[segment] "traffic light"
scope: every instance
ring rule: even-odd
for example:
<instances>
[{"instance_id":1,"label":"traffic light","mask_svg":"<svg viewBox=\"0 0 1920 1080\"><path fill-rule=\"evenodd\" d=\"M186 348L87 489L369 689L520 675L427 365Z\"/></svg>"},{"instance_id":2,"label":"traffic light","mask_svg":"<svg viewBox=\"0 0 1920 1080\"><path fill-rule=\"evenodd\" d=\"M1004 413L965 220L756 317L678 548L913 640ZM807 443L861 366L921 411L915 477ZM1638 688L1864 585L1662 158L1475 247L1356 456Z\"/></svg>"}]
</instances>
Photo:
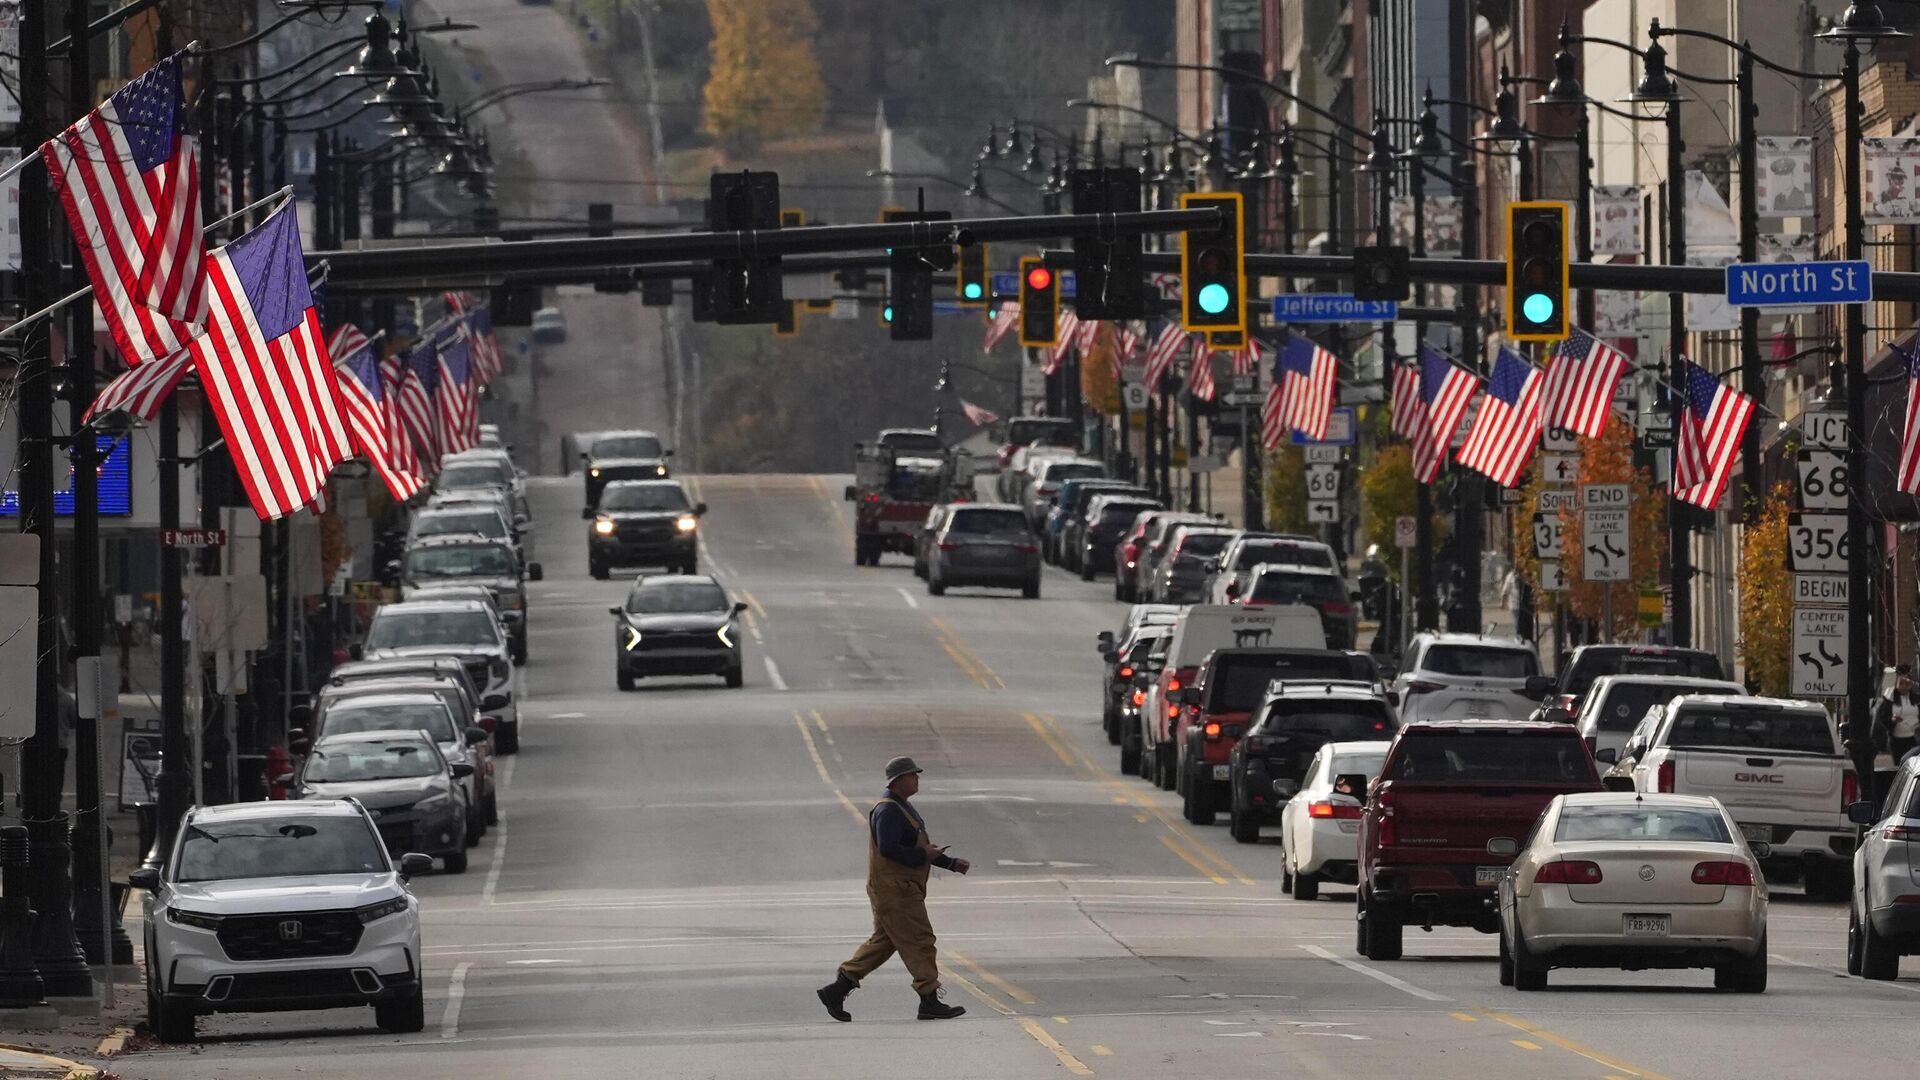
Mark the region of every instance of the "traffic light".
<instances>
[{"instance_id":1,"label":"traffic light","mask_svg":"<svg viewBox=\"0 0 1920 1080\"><path fill-rule=\"evenodd\" d=\"M1243 234L1243 199L1239 193L1184 193L1181 198L1181 209L1219 209L1224 220L1218 227L1189 229L1181 237L1183 311L1182 326L1191 331L1246 330L1247 321Z\"/></svg>"},{"instance_id":2,"label":"traffic light","mask_svg":"<svg viewBox=\"0 0 1920 1080\"><path fill-rule=\"evenodd\" d=\"M990 302L990 282L988 268L988 250L985 244L975 243L960 247L957 261L956 293L959 303L966 307L987 307Z\"/></svg>"},{"instance_id":3,"label":"traffic light","mask_svg":"<svg viewBox=\"0 0 1920 1080\"><path fill-rule=\"evenodd\" d=\"M613 235L613 206L609 203L590 203L588 207L588 237L609 237ZM633 292L635 287L631 279L612 278L607 280L595 282L592 287L596 293L609 294L621 294Z\"/></svg>"},{"instance_id":4,"label":"traffic light","mask_svg":"<svg viewBox=\"0 0 1920 1080\"><path fill-rule=\"evenodd\" d=\"M792 337L797 335L797 303L793 301L783 301L783 308L774 324L774 337Z\"/></svg>"},{"instance_id":5,"label":"traffic light","mask_svg":"<svg viewBox=\"0 0 1920 1080\"><path fill-rule=\"evenodd\" d=\"M1407 301L1410 297L1410 249L1404 246L1378 246L1360 245L1354 251L1353 297L1360 301Z\"/></svg>"},{"instance_id":6,"label":"traffic light","mask_svg":"<svg viewBox=\"0 0 1920 1080\"><path fill-rule=\"evenodd\" d=\"M1569 282L1568 203L1535 201L1508 203L1507 337L1516 341L1552 342L1567 338L1570 328L1567 300Z\"/></svg>"},{"instance_id":7,"label":"traffic light","mask_svg":"<svg viewBox=\"0 0 1920 1080\"><path fill-rule=\"evenodd\" d=\"M1142 264L1142 236L1136 232L1105 237L1075 236L1072 241L1076 287L1074 304L1078 317L1085 319L1125 320L1145 318L1145 276ZM1107 214L1140 212L1142 205L1141 173L1137 167L1075 169L1070 175L1071 208L1074 214Z\"/></svg>"},{"instance_id":8,"label":"traffic light","mask_svg":"<svg viewBox=\"0 0 1920 1080\"><path fill-rule=\"evenodd\" d=\"M674 284L672 279L663 277L641 279L640 286L642 305L652 307L672 307L674 300Z\"/></svg>"},{"instance_id":9,"label":"traffic light","mask_svg":"<svg viewBox=\"0 0 1920 1080\"><path fill-rule=\"evenodd\" d=\"M1043 264L1040 256L1025 256L1019 262L1020 284L1019 334L1021 344L1026 347L1053 346L1057 341L1057 323L1059 312L1059 284L1057 275Z\"/></svg>"},{"instance_id":10,"label":"traffic light","mask_svg":"<svg viewBox=\"0 0 1920 1080\"><path fill-rule=\"evenodd\" d=\"M931 340L933 336L933 278L936 271L946 272L954 267L953 247L949 244L932 244L920 247L897 245L889 250L888 294L882 317L890 327L890 339L896 341ZM949 211L890 211L885 215L889 222L935 222L951 220Z\"/></svg>"},{"instance_id":11,"label":"traffic light","mask_svg":"<svg viewBox=\"0 0 1920 1080\"><path fill-rule=\"evenodd\" d=\"M752 258L715 258L710 279L711 313L715 322L734 325L777 322L783 299L778 256L761 256ZM716 173L710 178L709 227L712 231L775 230L781 225L778 173L744 171L736 173Z\"/></svg>"}]
</instances>

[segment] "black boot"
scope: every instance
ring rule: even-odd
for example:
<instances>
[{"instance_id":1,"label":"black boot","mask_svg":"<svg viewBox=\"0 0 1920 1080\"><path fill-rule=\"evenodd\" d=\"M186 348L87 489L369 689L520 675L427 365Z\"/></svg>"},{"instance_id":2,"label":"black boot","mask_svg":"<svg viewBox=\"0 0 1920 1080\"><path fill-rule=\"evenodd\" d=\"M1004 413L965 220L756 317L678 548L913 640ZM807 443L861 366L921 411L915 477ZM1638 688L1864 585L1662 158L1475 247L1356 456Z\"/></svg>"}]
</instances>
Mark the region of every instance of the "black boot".
<instances>
[{"instance_id":1,"label":"black boot","mask_svg":"<svg viewBox=\"0 0 1920 1080\"><path fill-rule=\"evenodd\" d=\"M859 985L842 974L837 973L835 982L818 989L817 995L831 1017L840 1022L850 1022L853 1018L844 1006L847 996Z\"/></svg>"},{"instance_id":2,"label":"black boot","mask_svg":"<svg viewBox=\"0 0 1920 1080\"><path fill-rule=\"evenodd\" d=\"M939 991L921 995L918 1016L919 1020L935 1020L955 1018L963 1015L966 1011L964 1007L947 1004L940 1000Z\"/></svg>"}]
</instances>

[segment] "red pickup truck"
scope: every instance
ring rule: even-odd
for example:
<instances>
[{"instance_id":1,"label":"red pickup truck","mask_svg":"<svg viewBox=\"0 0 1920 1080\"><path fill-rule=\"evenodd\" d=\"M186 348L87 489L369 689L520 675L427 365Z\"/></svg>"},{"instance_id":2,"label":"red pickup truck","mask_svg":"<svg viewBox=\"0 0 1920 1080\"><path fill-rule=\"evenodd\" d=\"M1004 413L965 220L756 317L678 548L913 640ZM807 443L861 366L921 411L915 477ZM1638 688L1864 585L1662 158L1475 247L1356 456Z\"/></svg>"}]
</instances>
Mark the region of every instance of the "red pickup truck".
<instances>
[{"instance_id":1,"label":"red pickup truck","mask_svg":"<svg viewBox=\"0 0 1920 1080\"><path fill-rule=\"evenodd\" d=\"M1399 959L1405 924L1465 926L1490 934L1498 931L1498 914L1489 904L1513 856L1489 853L1488 842L1502 836L1523 844L1540 814L1556 795L1604 790L1587 746L1575 728L1556 723L1470 720L1409 723L1397 733L1363 811L1358 844L1361 862L1357 895L1357 951L1373 961Z\"/></svg>"}]
</instances>

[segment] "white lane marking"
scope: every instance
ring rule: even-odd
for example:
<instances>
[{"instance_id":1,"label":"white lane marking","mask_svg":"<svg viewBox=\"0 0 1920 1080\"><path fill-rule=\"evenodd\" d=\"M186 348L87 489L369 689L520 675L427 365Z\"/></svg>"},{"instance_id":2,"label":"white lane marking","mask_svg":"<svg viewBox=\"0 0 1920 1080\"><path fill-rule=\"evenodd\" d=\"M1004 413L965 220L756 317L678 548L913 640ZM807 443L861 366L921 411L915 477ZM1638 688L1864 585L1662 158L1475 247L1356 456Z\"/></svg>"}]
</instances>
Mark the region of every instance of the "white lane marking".
<instances>
[{"instance_id":1,"label":"white lane marking","mask_svg":"<svg viewBox=\"0 0 1920 1080\"><path fill-rule=\"evenodd\" d=\"M1265 1037L1265 1033L1258 1031L1239 1031L1235 1032L1215 1032L1213 1037L1254 1038L1260 1038Z\"/></svg>"},{"instance_id":2,"label":"white lane marking","mask_svg":"<svg viewBox=\"0 0 1920 1080\"><path fill-rule=\"evenodd\" d=\"M494 902L495 895L504 864L504 857L507 835L508 816L505 808L499 808L491 857L491 864L483 889L481 901L482 906L491 906ZM519 759L517 754L510 757L500 774L496 788L496 804L504 794L509 784L516 764Z\"/></svg>"},{"instance_id":3,"label":"white lane marking","mask_svg":"<svg viewBox=\"0 0 1920 1080\"><path fill-rule=\"evenodd\" d=\"M511 966L560 965L574 964L578 961L558 958L543 958L541 959L529 959L511 960L504 962Z\"/></svg>"},{"instance_id":4,"label":"white lane marking","mask_svg":"<svg viewBox=\"0 0 1920 1080\"><path fill-rule=\"evenodd\" d=\"M1828 967L1793 960L1777 952L1770 952L1769 957L1773 960L1792 966L1819 971L1851 980L1859 978L1849 975L1841 969ZM1905 984L1895 981L1876 981L1862 980L1866 985L1901 990L1914 993L1920 993L1920 986Z\"/></svg>"},{"instance_id":5,"label":"white lane marking","mask_svg":"<svg viewBox=\"0 0 1920 1080\"><path fill-rule=\"evenodd\" d=\"M464 997L464 984L467 973L471 966L471 962L462 962L456 965L449 985L447 1002L440 1033L441 1039L449 1039L457 1035L459 1016Z\"/></svg>"},{"instance_id":6,"label":"white lane marking","mask_svg":"<svg viewBox=\"0 0 1920 1080\"><path fill-rule=\"evenodd\" d=\"M919 610L919 605L917 601L905 587L896 587L896 590L909 607L915 610Z\"/></svg>"},{"instance_id":7,"label":"white lane marking","mask_svg":"<svg viewBox=\"0 0 1920 1080\"><path fill-rule=\"evenodd\" d=\"M1340 957L1322 947L1313 945L1302 945L1301 948L1311 954L1383 983L1410 995L1429 1001L1451 1001L1449 997L1418 987L1376 968Z\"/></svg>"},{"instance_id":8,"label":"white lane marking","mask_svg":"<svg viewBox=\"0 0 1920 1080\"><path fill-rule=\"evenodd\" d=\"M779 670L774 660L770 657L763 657L763 662L769 681L777 691L787 691L788 687Z\"/></svg>"},{"instance_id":9,"label":"white lane marking","mask_svg":"<svg viewBox=\"0 0 1920 1080\"><path fill-rule=\"evenodd\" d=\"M549 719L558 720L583 719L588 715L584 712L563 712L550 715Z\"/></svg>"}]
</instances>

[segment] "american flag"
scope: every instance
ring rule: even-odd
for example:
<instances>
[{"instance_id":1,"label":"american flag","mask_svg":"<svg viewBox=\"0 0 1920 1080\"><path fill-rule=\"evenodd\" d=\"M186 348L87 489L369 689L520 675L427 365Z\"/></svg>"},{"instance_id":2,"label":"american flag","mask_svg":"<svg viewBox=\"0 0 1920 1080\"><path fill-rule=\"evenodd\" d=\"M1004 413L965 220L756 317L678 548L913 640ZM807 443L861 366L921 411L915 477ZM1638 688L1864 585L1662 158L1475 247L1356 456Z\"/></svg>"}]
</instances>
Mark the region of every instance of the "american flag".
<instances>
[{"instance_id":1,"label":"american flag","mask_svg":"<svg viewBox=\"0 0 1920 1080\"><path fill-rule=\"evenodd\" d=\"M1899 490L1911 493L1920 493L1920 350L1902 349L1896 344L1890 348L1902 360L1902 367L1908 378L1907 406L1896 482Z\"/></svg>"},{"instance_id":2,"label":"american flag","mask_svg":"<svg viewBox=\"0 0 1920 1080\"><path fill-rule=\"evenodd\" d=\"M1567 338L1557 345L1545 384L1546 423L1590 437L1598 437L1604 429L1615 387L1631 362L1625 354L1576 327Z\"/></svg>"},{"instance_id":3,"label":"american flag","mask_svg":"<svg viewBox=\"0 0 1920 1080\"><path fill-rule=\"evenodd\" d=\"M1187 332L1177 322L1168 321L1147 351L1144 381L1150 392L1156 391L1177 357L1180 347L1187 339Z\"/></svg>"},{"instance_id":4,"label":"american flag","mask_svg":"<svg viewBox=\"0 0 1920 1080\"><path fill-rule=\"evenodd\" d=\"M1046 374L1051 375L1056 373L1075 343L1079 324L1078 316L1070 310L1063 310L1057 314L1056 333L1056 343L1047 349L1045 365Z\"/></svg>"},{"instance_id":5,"label":"american flag","mask_svg":"<svg viewBox=\"0 0 1920 1080\"><path fill-rule=\"evenodd\" d=\"M202 386L221 427L236 469L259 518L269 521L293 512L321 498L330 468L351 456L350 442L339 407L337 387L304 267L295 208L290 202L257 228L207 256L205 269L211 302L206 333L189 345Z\"/></svg>"},{"instance_id":6,"label":"american flag","mask_svg":"<svg viewBox=\"0 0 1920 1080\"><path fill-rule=\"evenodd\" d=\"M440 371L432 340L427 340L416 345L406 353L395 398L403 427L418 449L423 461L436 466L443 452L444 442L442 438L438 394L440 383Z\"/></svg>"},{"instance_id":7,"label":"american flag","mask_svg":"<svg viewBox=\"0 0 1920 1080\"><path fill-rule=\"evenodd\" d=\"M983 345L983 352L991 352L998 343L1009 335L1017 324L1019 316L1018 305L1003 303L989 322Z\"/></svg>"},{"instance_id":8,"label":"american flag","mask_svg":"<svg viewBox=\"0 0 1920 1080\"><path fill-rule=\"evenodd\" d=\"M95 417L119 410L148 421L155 419L160 405L181 379L192 367L192 354L184 349L170 357L131 368L107 383L98 393L93 403L83 416L83 423L92 421Z\"/></svg>"},{"instance_id":9,"label":"american flag","mask_svg":"<svg viewBox=\"0 0 1920 1080\"><path fill-rule=\"evenodd\" d=\"M328 340L328 349L329 359L337 365L342 361L354 356L371 345L371 341L365 333L352 323L346 323L336 328Z\"/></svg>"},{"instance_id":10,"label":"american flag","mask_svg":"<svg viewBox=\"0 0 1920 1080\"><path fill-rule=\"evenodd\" d=\"M422 480L403 458L412 458L410 446L403 448L406 438L394 439L396 426L393 405L386 393L378 357L365 335L348 325L340 331L353 331L352 335L335 334L334 342L357 335L361 343L359 347L334 361L340 392L340 402L357 449L373 468L396 500L405 502L421 490Z\"/></svg>"},{"instance_id":11,"label":"american flag","mask_svg":"<svg viewBox=\"0 0 1920 1080\"><path fill-rule=\"evenodd\" d=\"M1089 320L1079 320L1076 328L1077 336L1075 346L1083 357L1091 352L1099 332L1103 324L1100 320L1087 319Z\"/></svg>"},{"instance_id":12,"label":"american flag","mask_svg":"<svg viewBox=\"0 0 1920 1080\"><path fill-rule=\"evenodd\" d=\"M996 422L999 418L998 414L961 398L960 402L963 412L969 421L977 426L983 427Z\"/></svg>"},{"instance_id":13,"label":"american flag","mask_svg":"<svg viewBox=\"0 0 1920 1080\"><path fill-rule=\"evenodd\" d=\"M1115 339L1116 355L1123 360L1132 357L1139 349L1142 336L1130 327L1116 324L1114 333Z\"/></svg>"},{"instance_id":14,"label":"american flag","mask_svg":"<svg viewBox=\"0 0 1920 1080\"><path fill-rule=\"evenodd\" d=\"M1415 364L1396 364L1393 370L1391 391L1392 399L1391 429L1394 435L1412 441L1419 432L1420 421L1424 413L1418 400L1419 388L1419 367Z\"/></svg>"},{"instance_id":15,"label":"american flag","mask_svg":"<svg viewBox=\"0 0 1920 1080\"><path fill-rule=\"evenodd\" d=\"M1715 509L1725 491L1733 463L1755 406L1754 400L1732 389L1689 360L1682 359L1683 400L1681 420L1673 466L1673 497L1706 509Z\"/></svg>"},{"instance_id":16,"label":"american flag","mask_svg":"<svg viewBox=\"0 0 1920 1080\"><path fill-rule=\"evenodd\" d=\"M474 371L479 387L489 385L504 370L498 342L492 326L490 308L484 304L470 308L466 322L466 328L470 338Z\"/></svg>"},{"instance_id":17,"label":"american flag","mask_svg":"<svg viewBox=\"0 0 1920 1080\"><path fill-rule=\"evenodd\" d=\"M1420 483L1432 484L1444 466L1452 436L1469 402L1477 390L1479 380L1442 353L1423 345L1420 351L1421 366L1418 392L1419 428L1412 440L1414 476Z\"/></svg>"},{"instance_id":18,"label":"american flag","mask_svg":"<svg viewBox=\"0 0 1920 1080\"><path fill-rule=\"evenodd\" d=\"M1278 392L1282 419L1286 427L1317 441L1325 439L1337 383L1338 360L1332 353L1300 335L1292 335L1276 359L1274 385L1268 396L1270 405Z\"/></svg>"},{"instance_id":19,"label":"american flag","mask_svg":"<svg viewBox=\"0 0 1920 1080\"><path fill-rule=\"evenodd\" d=\"M130 367L169 357L203 331L208 313L197 156L192 138L185 134L180 53L161 61L40 148L52 185L62 204L115 345Z\"/></svg>"},{"instance_id":20,"label":"american flag","mask_svg":"<svg viewBox=\"0 0 1920 1080\"><path fill-rule=\"evenodd\" d=\"M1258 369L1258 363L1261 356L1260 345L1249 334L1244 340L1242 347L1231 351L1230 355L1233 374L1237 376L1246 376L1255 374Z\"/></svg>"},{"instance_id":21,"label":"american flag","mask_svg":"<svg viewBox=\"0 0 1920 1080\"><path fill-rule=\"evenodd\" d=\"M1196 335L1190 365L1187 390L1195 400L1208 401L1214 400L1216 392L1211 349L1207 346L1204 335Z\"/></svg>"},{"instance_id":22,"label":"american flag","mask_svg":"<svg viewBox=\"0 0 1920 1080\"><path fill-rule=\"evenodd\" d=\"M1515 350L1504 346L1499 352L1477 416L1458 457L1459 463L1488 477L1503 487L1513 487L1538 443L1541 427L1543 374Z\"/></svg>"},{"instance_id":23,"label":"american flag","mask_svg":"<svg viewBox=\"0 0 1920 1080\"><path fill-rule=\"evenodd\" d=\"M473 374L469 339L456 331L444 332L436 343L440 378L438 400L443 437L442 452L452 455L478 446L479 407L477 386Z\"/></svg>"},{"instance_id":24,"label":"american flag","mask_svg":"<svg viewBox=\"0 0 1920 1080\"><path fill-rule=\"evenodd\" d=\"M1286 436L1288 428L1285 419L1286 410L1285 401L1286 395L1281 381L1275 381L1267 390L1262 411L1262 445L1269 450L1277 447Z\"/></svg>"}]
</instances>

